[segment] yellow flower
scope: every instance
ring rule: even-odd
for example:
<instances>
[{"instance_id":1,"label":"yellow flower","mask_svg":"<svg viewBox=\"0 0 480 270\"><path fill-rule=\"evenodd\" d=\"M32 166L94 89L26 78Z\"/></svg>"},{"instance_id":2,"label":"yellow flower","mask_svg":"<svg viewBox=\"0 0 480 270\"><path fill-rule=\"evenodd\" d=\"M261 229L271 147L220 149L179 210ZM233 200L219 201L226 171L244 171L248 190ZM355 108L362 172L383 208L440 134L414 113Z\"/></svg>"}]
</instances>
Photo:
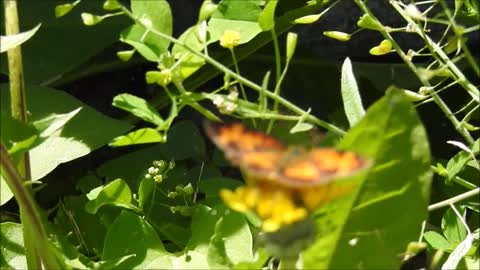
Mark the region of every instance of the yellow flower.
<instances>
[{"instance_id":1,"label":"yellow flower","mask_svg":"<svg viewBox=\"0 0 480 270\"><path fill-rule=\"evenodd\" d=\"M223 200L231 209L244 213L248 211L249 209L245 202L244 201L242 195L243 191L241 186L241 188L238 188L235 192L229 191L231 190L224 189L220 191L220 195Z\"/></svg>"},{"instance_id":2,"label":"yellow flower","mask_svg":"<svg viewBox=\"0 0 480 270\"><path fill-rule=\"evenodd\" d=\"M240 41L240 33L236 31L230 30L225 30L220 40L220 45L225 48L232 49L238 45Z\"/></svg>"},{"instance_id":3,"label":"yellow flower","mask_svg":"<svg viewBox=\"0 0 480 270\"><path fill-rule=\"evenodd\" d=\"M262 229L266 232L273 232L278 230L284 226L303 220L307 217L308 213L307 209L302 205L298 205L294 194L288 190L279 187L267 185L254 185L250 186L238 187L235 191L223 190L220 193L221 197L230 208L239 212L253 212L262 222Z\"/></svg>"}]
</instances>

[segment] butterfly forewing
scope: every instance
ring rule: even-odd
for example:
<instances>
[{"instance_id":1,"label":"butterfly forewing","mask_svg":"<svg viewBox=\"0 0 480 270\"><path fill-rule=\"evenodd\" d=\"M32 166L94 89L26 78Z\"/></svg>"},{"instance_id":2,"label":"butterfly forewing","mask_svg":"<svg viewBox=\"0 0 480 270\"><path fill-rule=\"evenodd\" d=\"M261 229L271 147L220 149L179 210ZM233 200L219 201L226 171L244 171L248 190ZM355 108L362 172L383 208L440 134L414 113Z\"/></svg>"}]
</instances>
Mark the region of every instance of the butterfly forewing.
<instances>
[{"instance_id":1,"label":"butterfly forewing","mask_svg":"<svg viewBox=\"0 0 480 270\"><path fill-rule=\"evenodd\" d=\"M341 151L331 148L316 148L309 151L302 149L289 149L278 140L262 132L248 130L241 123L223 124L215 124L208 122L205 125L205 130L214 143L225 152L227 158L235 165L239 167L252 178L257 178L257 180L269 180L281 185L294 187L311 186L319 186L327 184L336 178L345 177L356 172L360 169L367 167L369 163L366 159L354 153L345 151Z\"/></svg>"}]
</instances>

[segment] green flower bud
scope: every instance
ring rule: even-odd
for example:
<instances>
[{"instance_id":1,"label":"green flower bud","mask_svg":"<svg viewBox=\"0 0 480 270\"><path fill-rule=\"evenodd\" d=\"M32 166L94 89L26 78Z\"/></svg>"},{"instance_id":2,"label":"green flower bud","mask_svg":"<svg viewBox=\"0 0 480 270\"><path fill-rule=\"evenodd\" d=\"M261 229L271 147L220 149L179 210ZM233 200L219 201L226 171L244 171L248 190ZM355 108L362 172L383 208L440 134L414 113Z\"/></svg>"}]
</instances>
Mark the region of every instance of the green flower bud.
<instances>
[{"instance_id":1,"label":"green flower bud","mask_svg":"<svg viewBox=\"0 0 480 270\"><path fill-rule=\"evenodd\" d=\"M350 34L338 31L326 31L322 34L330 38L335 39L340 41L345 42L350 40L351 36Z\"/></svg>"},{"instance_id":2,"label":"green flower bud","mask_svg":"<svg viewBox=\"0 0 480 270\"><path fill-rule=\"evenodd\" d=\"M287 35L287 39L286 44L287 45L286 52L287 62L291 60L295 51L297 43L297 39L298 37L296 33L289 32Z\"/></svg>"}]
</instances>

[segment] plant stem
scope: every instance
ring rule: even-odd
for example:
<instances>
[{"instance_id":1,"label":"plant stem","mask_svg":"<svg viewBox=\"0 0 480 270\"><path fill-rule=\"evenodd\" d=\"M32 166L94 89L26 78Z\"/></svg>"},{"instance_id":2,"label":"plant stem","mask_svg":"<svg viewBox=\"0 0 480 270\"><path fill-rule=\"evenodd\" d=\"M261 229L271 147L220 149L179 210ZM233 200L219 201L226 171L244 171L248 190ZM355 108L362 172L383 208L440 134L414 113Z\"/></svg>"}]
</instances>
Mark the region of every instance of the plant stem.
<instances>
[{"instance_id":1,"label":"plant stem","mask_svg":"<svg viewBox=\"0 0 480 270\"><path fill-rule=\"evenodd\" d=\"M33 243L30 247L25 246L26 252L26 256L35 256L32 258L27 258L27 262L30 269L41 269L45 268L56 269L61 269L63 268L57 260L54 254L43 223L37 207L30 190L28 190L24 184L24 180L16 167L14 162L8 153L3 143L0 143L0 166L2 175L14 195L21 210L21 214L24 232L24 237L29 237L23 240L25 243Z\"/></svg>"},{"instance_id":2,"label":"plant stem","mask_svg":"<svg viewBox=\"0 0 480 270\"><path fill-rule=\"evenodd\" d=\"M449 206L449 205L477 195L480 194L480 188L476 188L476 189L468 191L464 193L451 198L437 203L433 204L428 207L428 211L431 211L436 210L443 207Z\"/></svg>"},{"instance_id":3,"label":"plant stem","mask_svg":"<svg viewBox=\"0 0 480 270\"><path fill-rule=\"evenodd\" d=\"M151 32L183 48L193 54L200 57L213 66L228 75L254 90L258 92L264 91L266 96L276 101L293 112L300 115L304 115L306 112L302 109L285 99L265 89L260 86L236 73L209 56L203 54L187 46L174 37L165 34L144 24L133 15L126 7L122 6L122 10L137 24L143 26ZM308 115L305 119L332 132L339 135L344 135L345 131L335 126L312 115Z\"/></svg>"},{"instance_id":4,"label":"plant stem","mask_svg":"<svg viewBox=\"0 0 480 270\"><path fill-rule=\"evenodd\" d=\"M365 14L367 14L380 25L383 26L378 31L387 39L391 42L396 52L402 59L417 77L421 81L424 86L431 87L430 82L419 74L417 68L409 58L403 51L399 45L385 29L385 27L378 20L362 0L354 0L355 2ZM466 88L469 94L471 94L473 98L478 100L478 90L467 80L463 74L448 57L441 48L425 35L422 34L418 27L415 28L418 34L425 38L426 45L429 46L429 44L433 46L432 52L439 54L452 73L457 76L459 84L463 86L468 85L468 89ZM449 108L435 92L432 92L431 95L433 100L446 116L452 123L454 127L463 137L469 144L473 144L474 140L466 128L464 128ZM390 3L404 18L407 22L416 25L414 21L409 17L405 13L398 5L395 1L390 1Z\"/></svg>"},{"instance_id":5,"label":"plant stem","mask_svg":"<svg viewBox=\"0 0 480 270\"><path fill-rule=\"evenodd\" d=\"M23 77L22 54L20 45L7 51L10 91L10 105L12 117L22 122L26 122L27 120L25 91ZM27 208L19 202L21 224L23 224L23 234L25 251L25 255L28 267L32 269L42 269L42 262L40 252L36 247L34 224L33 214L37 214L35 208ZM7 173L13 171L19 174L17 178L17 189L20 185L21 192L14 192L11 185L9 185L18 202L20 193L26 196L31 196L31 190L28 190L23 183L23 179L31 179L29 156L27 152L22 155L18 164L19 173L12 160L9 167L4 168L4 159L10 158L2 143L2 166L1 164L2 171L10 169ZM4 0L5 28L5 32L7 36L19 33L19 23L17 5L17 1Z\"/></svg>"},{"instance_id":6,"label":"plant stem","mask_svg":"<svg viewBox=\"0 0 480 270\"><path fill-rule=\"evenodd\" d=\"M275 65L276 77L277 84L280 79L281 69L281 59L279 45L278 41L278 37L275 30L275 26L273 26L271 30L273 45L274 45L275 63Z\"/></svg>"},{"instance_id":7,"label":"plant stem","mask_svg":"<svg viewBox=\"0 0 480 270\"><path fill-rule=\"evenodd\" d=\"M457 176L455 176L452 180L458 184L468 189L473 189L477 188L477 186ZM430 167L434 173L436 173L441 176L446 176L442 174L441 171L434 166L430 166Z\"/></svg>"},{"instance_id":8,"label":"plant stem","mask_svg":"<svg viewBox=\"0 0 480 270\"><path fill-rule=\"evenodd\" d=\"M18 46L7 51L9 76L10 92L10 104L12 117L22 122L26 122L27 120L26 100L25 93L22 57L21 47ZM5 22L5 29L6 35L13 35L19 33L19 26L17 5L17 1L4 0ZM21 162L19 164L20 172L25 179L31 179L29 155L25 153L22 158Z\"/></svg>"}]
</instances>

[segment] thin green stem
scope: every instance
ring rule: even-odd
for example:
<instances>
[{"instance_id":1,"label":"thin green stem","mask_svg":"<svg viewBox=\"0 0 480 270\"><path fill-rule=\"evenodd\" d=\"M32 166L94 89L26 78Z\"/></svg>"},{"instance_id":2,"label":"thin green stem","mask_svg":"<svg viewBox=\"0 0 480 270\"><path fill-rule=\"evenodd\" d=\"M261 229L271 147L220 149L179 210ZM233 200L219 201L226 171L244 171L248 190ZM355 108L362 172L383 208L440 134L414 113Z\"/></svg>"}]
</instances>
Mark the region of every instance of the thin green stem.
<instances>
[{"instance_id":1,"label":"thin green stem","mask_svg":"<svg viewBox=\"0 0 480 270\"><path fill-rule=\"evenodd\" d=\"M474 142L472 137L466 128L464 128L441 98L433 91L431 95L433 100L446 116L452 123L454 127L464 138L470 144ZM396 52L402 59L409 68L426 87L431 87L430 82L421 75L417 68L408 56L403 51L399 45L387 31L382 26L379 32L392 43L392 45ZM444 55L450 64L448 66L452 73L460 76L463 80L457 77L457 81L463 86L465 85L465 81L467 81L470 87L476 88L466 80L463 74L448 58L448 56ZM355 2L365 14L367 14L380 25L382 25L362 0L354 0ZM398 5L395 1L390 1L390 3L404 18L409 24L416 25L414 21L409 17L405 13ZM425 37L427 46L430 46L435 43L429 39L428 36L422 34L422 32L419 27L415 27L415 31L419 34ZM436 43L432 52L443 52ZM474 88L472 92L476 92ZM477 98L478 100L478 93Z\"/></svg>"},{"instance_id":2,"label":"thin green stem","mask_svg":"<svg viewBox=\"0 0 480 270\"><path fill-rule=\"evenodd\" d=\"M449 70L462 87L470 94L472 98L478 102L480 102L480 93L479 89L474 86L465 76L462 72L441 48L438 44L433 41L420 27L414 27L415 32L423 38L424 38L425 43L429 48L433 56L437 58L440 62L447 66ZM409 24L413 25L417 25L415 21L405 13L405 11L400 7L396 1L390 1L390 3L394 8ZM359 2L359 0L354 1Z\"/></svg>"},{"instance_id":3,"label":"thin green stem","mask_svg":"<svg viewBox=\"0 0 480 270\"><path fill-rule=\"evenodd\" d=\"M7 51L9 77L10 93L10 104L12 117L22 122L27 122L26 96L25 92L22 56L21 46L18 46ZM13 35L19 33L19 26L17 5L17 1L4 0L5 24L5 29L6 35ZM30 160L27 152L23 156L19 166L21 174L27 179L31 179L30 164Z\"/></svg>"},{"instance_id":4,"label":"thin green stem","mask_svg":"<svg viewBox=\"0 0 480 270\"><path fill-rule=\"evenodd\" d=\"M274 46L275 64L276 77L275 77L277 82L279 81L281 73L281 59L279 46L277 33L276 32L275 27L272 27L271 32L270 30L272 37L272 41Z\"/></svg>"},{"instance_id":5,"label":"thin green stem","mask_svg":"<svg viewBox=\"0 0 480 270\"><path fill-rule=\"evenodd\" d=\"M456 38L460 41L462 49L465 55L467 60L475 72L477 76L480 76L480 69L478 65L472 55L467 45L466 44L461 32L450 12L444 1L439 1L443 9L449 20L450 25L453 27L453 31L455 35Z\"/></svg>"},{"instance_id":6,"label":"thin green stem","mask_svg":"<svg viewBox=\"0 0 480 270\"><path fill-rule=\"evenodd\" d=\"M457 176L455 176L452 180L456 183L466 188L471 190L477 188L477 186L473 184L468 181ZM445 176L437 167L433 166L430 167L433 172L441 176Z\"/></svg>"},{"instance_id":7,"label":"thin green stem","mask_svg":"<svg viewBox=\"0 0 480 270\"><path fill-rule=\"evenodd\" d=\"M230 50L232 57L235 70L236 73L240 75L240 70L238 64L238 62L236 58L235 53L233 49L230 49ZM246 95L246 91L245 90L242 82L240 81L239 80L239 84L243 98L243 99L248 100Z\"/></svg>"},{"instance_id":8,"label":"thin green stem","mask_svg":"<svg viewBox=\"0 0 480 270\"><path fill-rule=\"evenodd\" d=\"M480 195L480 188L475 188L477 189L471 190L466 192L446 200L433 204L428 207L428 211L431 211L439 209L443 207L445 207L458 202L469 198L474 196L478 196L479 193Z\"/></svg>"},{"instance_id":9,"label":"thin green stem","mask_svg":"<svg viewBox=\"0 0 480 270\"><path fill-rule=\"evenodd\" d=\"M291 61L287 61L284 69L280 77L277 82L274 91L274 93L276 96L280 96L280 93L281 85L287 73L290 62ZM270 133L274 123L274 119L272 117L272 121L269 122L267 129L267 133ZM276 112L278 111L278 103L276 100L273 105L273 111ZM307 114L309 113L307 112L306 112Z\"/></svg>"},{"instance_id":10,"label":"thin green stem","mask_svg":"<svg viewBox=\"0 0 480 270\"><path fill-rule=\"evenodd\" d=\"M123 6L121 7L127 16L128 16L139 25L141 25L153 33L172 42L188 51L194 55L203 58L206 62L210 64L216 68L252 89L259 92L264 91L266 96L274 100L278 101L278 103L295 113L301 115L305 114L305 111L292 103L285 99L280 96L276 95L270 91L266 91L260 86L236 73L209 56L203 54L193 49L181 42L177 39L171 36L165 34L145 25L139 20L126 8ZM340 135L344 135L345 131L335 126L312 115L307 115L306 120L314 124L322 127L336 134Z\"/></svg>"},{"instance_id":11,"label":"thin green stem","mask_svg":"<svg viewBox=\"0 0 480 270\"><path fill-rule=\"evenodd\" d=\"M36 264L40 268L31 268L34 269L42 269L43 267L53 269L60 269L64 268L58 261L53 252L53 247L49 240L35 201L30 191L24 185L25 180L17 169L14 162L8 153L3 143L0 143L0 166L2 175L13 194L21 210L21 215L24 228L24 235L29 238L23 240L33 243L33 246L29 247L31 250L27 250L27 246L25 247L27 252L36 256L33 258L27 258L27 262ZM34 265L29 265L29 267Z\"/></svg>"}]
</instances>

